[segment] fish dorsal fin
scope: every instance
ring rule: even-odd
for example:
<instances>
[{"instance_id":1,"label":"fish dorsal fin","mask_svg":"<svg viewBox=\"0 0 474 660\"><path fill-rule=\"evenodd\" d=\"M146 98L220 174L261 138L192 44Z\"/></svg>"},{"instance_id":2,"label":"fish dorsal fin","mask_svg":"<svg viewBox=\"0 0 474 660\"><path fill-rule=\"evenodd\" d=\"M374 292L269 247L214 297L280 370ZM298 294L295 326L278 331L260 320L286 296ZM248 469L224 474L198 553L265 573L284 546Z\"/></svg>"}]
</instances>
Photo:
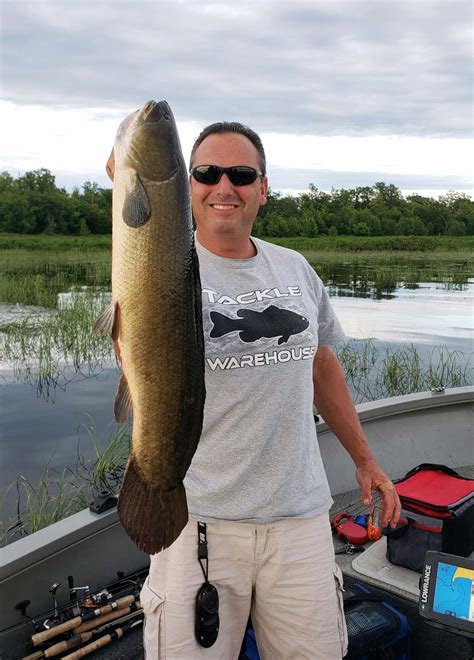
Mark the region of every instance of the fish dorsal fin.
<instances>
[{"instance_id":1,"label":"fish dorsal fin","mask_svg":"<svg viewBox=\"0 0 474 660\"><path fill-rule=\"evenodd\" d=\"M143 226L151 218L151 206L145 189L138 175L132 171L126 175L126 191L124 203L122 211L122 216L125 223L132 228L137 228Z\"/></svg>"},{"instance_id":2,"label":"fish dorsal fin","mask_svg":"<svg viewBox=\"0 0 474 660\"><path fill-rule=\"evenodd\" d=\"M97 319L92 329L92 334L103 334L110 335L115 341L118 337L119 331L119 304L112 301Z\"/></svg>"},{"instance_id":3,"label":"fish dorsal fin","mask_svg":"<svg viewBox=\"0 0 474 660\"><path fill-rule=\"evenodd\" d=\"M205 349L204 345L203 320L201 296L201 284L198 255L194 246L193 245L192 254L192 259L194 276L195 288L193 292L195 319L195 328L197 333L198 347L202 356L204 356Z\"/></svg>"},{"instance_id":4,"label":"fish dorsal fin","mask_svg":"<svg viewBox=\"0 0 474 660\"><path fill-rule=\"evenodd\" d=\"M122 373L119 381L114 404L114 414L116 422L125 422L133 410L131 395L127 380L124 374Z\"/></svg>"},{"instance_id":5,"label":"fish dorsal fin","mask_svg":"<svg viewBox=\"0 0 474 660\"><path fill-rule=\"evenodd\" d=\"M266 307L263 313L267 315L268 316L278 315L285 311L285 310L274 305L269 305L271 306Z\"/></svg>"}]
</instances>

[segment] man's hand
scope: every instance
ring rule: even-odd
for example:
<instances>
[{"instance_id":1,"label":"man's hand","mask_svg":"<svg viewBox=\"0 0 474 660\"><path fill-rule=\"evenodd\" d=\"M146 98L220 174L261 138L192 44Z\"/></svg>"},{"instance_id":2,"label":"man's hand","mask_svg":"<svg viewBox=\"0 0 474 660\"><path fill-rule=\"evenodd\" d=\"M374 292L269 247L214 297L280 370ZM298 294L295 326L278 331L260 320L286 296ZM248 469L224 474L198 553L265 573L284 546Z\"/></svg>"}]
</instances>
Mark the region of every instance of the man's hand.
<instances>
[{"instance_id":1,"label":"man's hand","mask_svg":"<svg viewBox=\"0 0 474 660\"><path fill-rule=\"evenodd\" d=\"M399 520L401 511L401 506L399 498L393 484L389 478L373 458L361 463L357 466L356 477L361 489L361 495L364 506L370 506L372 499L372 491L376 490L380 493L382 500L381 518L382 526L385 527L389 522L391 529L395 527Z\"/></svg>"}]
</instances>

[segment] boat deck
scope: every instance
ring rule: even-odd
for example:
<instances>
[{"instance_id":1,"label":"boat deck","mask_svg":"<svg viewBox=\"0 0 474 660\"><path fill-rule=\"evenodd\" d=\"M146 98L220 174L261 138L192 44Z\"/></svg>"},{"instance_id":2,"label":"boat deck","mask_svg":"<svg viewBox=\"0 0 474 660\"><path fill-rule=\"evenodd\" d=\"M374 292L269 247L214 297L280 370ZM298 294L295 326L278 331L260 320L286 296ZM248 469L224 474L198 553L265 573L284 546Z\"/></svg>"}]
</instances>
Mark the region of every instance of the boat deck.
<instances>
[{"instance_id":1,"label":"boat deck","mask_svg":"<svg viewBox=\"0 0 474 660\"><path fill-rule=\"evenodd\" d=\"M417 584L419 576L412 571L406 571L409 575L407 584L410 590L403 588L403 580L398 586L388 584L382 580L360 573L357 569L357 560L361 556L359 552L355 555L337 554L337 562L343 572L346 584L358 581L368 585L379 595L405 614L409 618L413 635L412 656L413 660L423 660L428 657L432 660L445 660L448 656L458 660L467 660L473 652L467 639L453 633L436 628L430 625L418 615L418 596L413 593L412 585ZM119 646L105 648L93 656L99 660L142 660L144 656L140 628L122 640ZM363 512L359 490L353 490L334 497L334 504L331 510L331 515L344 511L353 515ZM373 554L378 564L376 568L383 577L391 567L387 560L385 567L380 565L380 551ZM474 465L457 469L462 476L474 478ZM346 546L335 537L334 544L336 551ZM366 549L372 549L375 544L367 544Z\"/></svg>"},{"instance_id":2,"label":"boat deck","mask_svg":"<svg viewBox=\"0 0 474 660\"><path fill-rule=\"evenodd\" d=\"M382 559L381 552L376 550L374 542L365 545L373 556L373 575L379 575L380 579L359 572L361 552L353 555L339 554L335 558L344 575L345 584L350 584L356 581L366 584L378 595L382 597L408 617L412 630L412 660L444 660L449 657L458 660L468 660L474 653L467 638L432 626L418 615L418 595L413 592L413 585L417 585L420 575L407 569L394 568L386 559ZM334 497L334 504L331 510L331 515L345 511L352 515L363 512L360 500L360 491L354 490ZM456 469L462 476L474 478L474 465ZM392 580L395 584L388 584L385 578L394 571L399 579ZM336 551L346 546L335 537L334 542ZM384 549L385 538L377 542Z\"/></svg>"}]
</instances>

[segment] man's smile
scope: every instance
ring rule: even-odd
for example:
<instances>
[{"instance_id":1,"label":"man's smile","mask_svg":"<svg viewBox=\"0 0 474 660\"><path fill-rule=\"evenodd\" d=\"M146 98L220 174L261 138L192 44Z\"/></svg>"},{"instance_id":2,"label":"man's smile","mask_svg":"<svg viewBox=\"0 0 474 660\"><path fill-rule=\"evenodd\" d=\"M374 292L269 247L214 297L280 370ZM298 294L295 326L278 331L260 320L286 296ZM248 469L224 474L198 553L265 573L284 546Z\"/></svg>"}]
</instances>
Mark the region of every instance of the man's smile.
<instances>
[{"instance_id":1,"label":"man's smile","mask_svg":"<svg viewBox=\"0 0 474 660\"><path fill-rule=\"evenodd\" d=\"M232 210L236 208L240 205L232 204L210 204L210 205L213 209L220 210Z\"/></svg>"}]
</instances>

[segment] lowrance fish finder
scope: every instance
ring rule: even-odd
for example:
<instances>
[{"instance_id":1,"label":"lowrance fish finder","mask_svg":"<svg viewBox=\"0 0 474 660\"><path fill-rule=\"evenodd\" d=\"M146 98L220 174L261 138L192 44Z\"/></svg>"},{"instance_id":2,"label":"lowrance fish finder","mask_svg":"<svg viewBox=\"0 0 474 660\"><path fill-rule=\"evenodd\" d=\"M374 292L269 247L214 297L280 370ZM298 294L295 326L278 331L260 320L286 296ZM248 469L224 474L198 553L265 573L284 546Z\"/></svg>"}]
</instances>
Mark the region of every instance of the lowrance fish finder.
<instances>
[{"instance_id":1,"label":"lowrance fish finder","mask_svg":"<svg viewBox=\"0 0 474 660\"><path fill-rule=\"evenodd\" d=\"M474 639L474 559L436 552L427 551L420 584L419 614L426 618L428 623Z\"/></svg>"}]
</instances>

